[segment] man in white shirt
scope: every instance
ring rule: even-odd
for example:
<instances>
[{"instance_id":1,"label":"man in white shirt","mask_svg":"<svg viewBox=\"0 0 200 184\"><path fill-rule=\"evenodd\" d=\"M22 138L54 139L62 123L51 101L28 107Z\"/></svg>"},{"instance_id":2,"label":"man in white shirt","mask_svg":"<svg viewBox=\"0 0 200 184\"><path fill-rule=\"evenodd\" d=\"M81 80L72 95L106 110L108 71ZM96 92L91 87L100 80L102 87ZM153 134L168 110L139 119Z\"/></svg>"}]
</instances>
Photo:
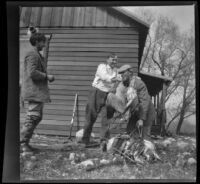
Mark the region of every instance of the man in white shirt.
<instances>
[{"instance_id":1,"label":"man in white shirt","mask_svg":"<svg viewBox=\"0 0 200 184\"><path fill-rule=\"evenodd\" d=\"M92 131L93 124L94 124L100 111L101 111L102 108L102 119L101 138L101 142L106 139L109 135L108 128L109 124L107 120L109 116L113 117L113 112L109 112L109 110L106 105L106 102L108 93L115 93L116 88L118 84L118 81L121 81L121 77L122 76L118 75L117 68L117 56L114 54L109 54L108 58L106 63L99 64L99 65L96 72L94 80L92 84L92 89L89 96L87 105L86 106L86 120L84 128L84 132L82 140L82 142L87 145L85 146L89 145L90 136ZM120 106L117 110L117 111L122 112L123 110Z\"/></svg>"}]
</instances>

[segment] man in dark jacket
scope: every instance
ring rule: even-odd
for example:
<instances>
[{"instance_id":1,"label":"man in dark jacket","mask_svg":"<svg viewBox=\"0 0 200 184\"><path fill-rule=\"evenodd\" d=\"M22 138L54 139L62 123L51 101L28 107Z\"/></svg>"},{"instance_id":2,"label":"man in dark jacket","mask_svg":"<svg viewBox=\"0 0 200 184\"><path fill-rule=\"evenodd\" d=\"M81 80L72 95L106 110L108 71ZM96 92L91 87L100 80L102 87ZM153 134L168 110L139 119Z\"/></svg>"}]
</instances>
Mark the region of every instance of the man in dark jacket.
<instances>
[{"instance_id":1,"label":"man in dark jacket","mask_svg":"<svg viewBox=\"0 0 200 184\"><path fill-rule=\"evenodd\" d=\"M44 34L38 33L33 29L32 30L32 34L30 38L30 42L33 47L33 49L26 54L24 61L23 81L22 86L22 97L23 101L27 101L28 103L28 109L25 122L22 128L20 138L20 142L22 151L25 152L34 151L34 147L33 149L29 144L29 142L36 127L42 119L43 109L43 107L45 102L50 102L50 99L48 85L48 81L52 82L53 80L54 82L54 76L52 75L48 75L47 72L47 64L45 60L41 54L40 53L45 46L46 40L46 38Z\"/></svg>"},{"instance_id":2,"label":"man in dark jacket","mask_svg":"<svg viewBox=\"0 0 200 184\"><path fill-rule=\"evenodd\" d=\"M142 128L141 131L142 135L141 136L145 139L150 139L151 130L152 124L155 119L155 110L154 106L152 102L146 86L144 82L138 76L134 76L130 65L123 65L118 71L119 74L122 74L122 79L124 86L128 87L127 92L127 99L129 104L130 102L130 114L131 114L127 127L127 133L131 133L135 127L135 124L138 128L138 129Z\"/></svg>"}]
</instances>

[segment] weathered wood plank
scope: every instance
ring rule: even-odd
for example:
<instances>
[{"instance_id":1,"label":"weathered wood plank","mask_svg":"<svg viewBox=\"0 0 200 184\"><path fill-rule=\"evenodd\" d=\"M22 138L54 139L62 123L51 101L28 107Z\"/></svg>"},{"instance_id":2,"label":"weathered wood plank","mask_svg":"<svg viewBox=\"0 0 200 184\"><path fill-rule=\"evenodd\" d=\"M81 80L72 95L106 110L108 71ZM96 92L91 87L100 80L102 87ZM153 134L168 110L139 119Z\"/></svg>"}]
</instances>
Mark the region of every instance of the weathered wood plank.
<instances>
[{"instance_id":1,"label":"weathered wood plank","mask_svg":"<svg viewBox=\"0 0 200 184\"><path fill-rule=\"evenodd\" d=\"M77 26L83 27L84 26L85 12L85 8L87 7L80 7L80 10L78 16L78 25ZM75 32L74 31L74 33L75 33Z\"/></svg>"},{"instance_id":2,"label":"weathered wood plank","mask_svg":"<svg viewBox=\"0 0 200 184\"><path fill-rule=\"evenodd\" d=\"M50 93L53 94L59 95L66 94L64 95L71 94L71 95L77 93L79 95L84 95L84 96L88 95L89 91L88 93L88 88L87 90L85 89L80 90L76 90L76 88L71 87L67 89L61 89L63 90L58 89L54 89L50 88Z\"/></svg>"},{"instance_id":3,"label":"weathered wood plank","mask_svg":"<svg viewBox=\"0 0 200 184\"><path fill-rule=\"evenodd\" d=\"M70 125L70 122L72 118L72 116L68 116L60 115L61 114L57 115L52 115L44 114L43 117L44 120L62 120L68 122ZM79 118L79 122L80 121L84 122L85 121L85 117L80 116ZM23 116L21 112L20 116L23 117L21 118L25 117L25 112ZM75 116L74 121L77 121L77 119Z\"/></svg>"},{"instance_id":4,"label":"weathered wood plank","mask_svg":"<svg viewBox=\"0 0 200 184\"><path fill-rule=\"evenodd\" d=\"M76 93L80 96L85 96L86 98L89 94L89 92L88 91L84 91L70 90L52 90L54 89L50 90L50 94L53 95L71 95L69 96L76 94Z\"/></svg>"},{"instance_id":5,"label":"weathered wood plank","mask_svg":"<svg viewBox=\"0 0 200 184\"><path fill-rule=\"evenodd\" d=\"M88 86L76 86L68 85L70 86L60 85L53 85L49 86L50 89L63 90L78 90L76 91L80 90L78 91L84 91L88 90Z\"/></svg>"},{"instance_id":6,"label":"weathered wood plank","mask_svg":"<svg viewBox=\"0 0 200 184\"><path fill-rule=\"evenodd\" d=\"M74 11L74 15L73 26L74 27L78 26L78 20L79 16L78 16L80 9L80 7L76 7Z\"/></svg>"},{"instance_id":7,"label":"weathered wood plank","mask_svg":"<svg viewBox=\"0 0 200 184\"><path fill-rule=\"evenodd\" d=\"M50 94L51 92L51 97L52 95L59 96L59 95L64 96L68 95L71 96L77 94L75 93L79 94L79 98L81 101L80 97L81 98L80 96L84 97L85 96L89 95L89 91L87 91L87 92L83 90L78 90L80 91L70 89L67 91L51 89ZM88 86L88 90L91 90L89 89L93 87L90 86L92 85ZM54 97L57 99L60 99L58 98ZM72 98L68 100L74 99ZM57 91L58 93L59 94L56 93ZM88 95L85 95L86 94Z\"/></svg>"},{"instance_id":8,"label":"weathered wood plank","mask_svg":"<svg viewBox=\"0 0 200 184\"><path fill-rule=\"evenodd\" d=\"M71 48L59 47L50 47L49 51L52 52L50 51L64 52L62 51L79 52L87 52L85 51L94 52L107 52L105 53L116 52L120 53L123 52L128 52L126 53L133 52L135 49L135 53L138 49L138 45L136 45L135 48L94 48L86 47L80 48L76 47L72 48L71 46Z\"/></svg>"},{"instance_id":9,"label":"weathered wood plank","mask_svg":"<svg viewBox=\"0 0 200 184\"><path fill-rule=\"evenodd\" d=\"M54 99L61 100L69 100L74 99L75 93L73 96L71 95L72 96L68 95L51 95L51 99L54 100ZM89 98L88 97L82 96L78 96L78 101L85 101Z\"/></svg>"},{"instance_id":10,"label":"weathered wood plank","mask_svg":"<svg viewBox=\"0 0 200 184\"><path fill-rule=\"evenodd\" d=\"M67 116L72 116L73 109L73 105L72 108L69 110L65 110L51 109L44 108L43 112L44 114L53 115L57 115L61 116L59 115L64 116L62 115ZM78 113L79 113L79 117L82 116L86 115L85 114L85 110L80 109ZM22 108L21 113L25 113L26 112L25 108L24 111Z\"/></svg>"},{"instance_id":11,"label":"weathered wood plank","mask_svg":"<svg viewBox=\"0 0 200 184\"><path fill-rule=\"evenodd\" d=\"M24 27L28 27L30 23L30 20L32 8L30 7L22 7L22 10L20 18L20 27L23 26Z\"/></svg>"},{"instance_id":12,"label":"weathered wood plank","mask_svg":"<svg viewBox=\"0 0 200 184\"><path fill-rule=\"evenodd\" d=\"M109 55L111 53L103 52L88 52L90 51L86 52L56 52L53 51L49 52L49 59L52 56L69 57L75 57L73 56L78 57L78 56L81 57L93 57L97 58L98 57L102 57L106 59ZM130 53L126 53L128 52L122 53L124 52L118 53L120 52L115 52L116 54L119 58L119 59L122 58L127 58L138 57L138 53L137 50L134 50Z\"/></svg>"},{"instance_id":13,"label":"weathered wood plank","mask_svg":"<svg viewBox=\"0 0 200 184\"><path fill-rule=\"evenodd\" d=\"M104 47L108 48L106 47L115 48L113 47L122 48L120 47L125 48L137 48L138 46L138 44L119 44L121 43L117 44L112 44L106 43L108 44L102 43L50 43L50 47L66 47L64 48L71 47L101 47L106 48Z\"/></svg>"},{"instance_id":14,"label":"weathered wood plank","mask_svg":"<svg viewBox=\"0 0 200 184\"><path fill-rule=\"evenodd\" d=\"M86 7L85 9L85 13L84 16L85 14L84 19L84 26L87 26L85 27L89 26L93 26L93 9L90 7Z\"/></svg>"},{"instance_id":15,"label":"weathered wood plank","mask_svg":"<svg viewBox=\"0 0 200 184\"><path fill-rule=\"evenodd\" d=\"M66 137L64 136L69 136L70 134L68 130L68 132L64 131L49 130L47 130L41 129L43 130L39 129L37 129L36 128L35 133L43 135L43 134L46 135L58 135L62 136ZM100 137L100 135L99 131L97 132L95 132L95 136L98 137ZM74 137L76 132L74 131L72 131L72 137ZM120 133L118 132L120 131L116 132L110 135L117 135L115 134Z\"/></svg>"},{"instance_id":16,"label":"weathered wood plank","mask_svg":"<svg viewBox=\"0 0 200 184\"><path fill-rule=\"evenodd\" d=\"M70 66L66 65L68 66L64 65L60 66L52 65L53 66L48 66L48 71L52 72L53 71L63 72L66 71L66 72L70 71L74 71L76 74L76 75L80 75L82 73L78 74L75 72L84 71L82 72L89 71L93 72L91 71L94 71L95 73L98 65L94 66L81 66L81 69L80 67L77 69L75 68L79 66L72 66L68 65ZM121 63L121 62L117 65L120 67L124 64L126 63ZM133 67L135 71L138 71L138 68L134 66ZM89 73L90 76L90 72ZM132 66L132 63L131 64ZM82 68L83 67L85 68Z\"/></svg>"},{"instance_id":17,"label":"weathered wood plank","mask_svg":"<svg viewBox=\"0 0 200 184\"><path fill-rule=\"evenodd\" d=\"M37 128L39 129L52 130L68 131L70 131L70 126L61 126L57 125L59 126L51 125L47 125L39 124ZM100 131L99 127L93 127L93 132L99 132ZM72 129L73 131L77 131L77 127L73 127ZM80 129L85 128L82 126L80 126ZM124 127L123 129L125 129Z\"/></svg>"},{"instance_id":18,"label":"weathered wood plank","mask_svg":"<svg viewBox=\"0 0 200 184\"><path fill-rule=\"evenodd\" d=\"M59 110L63 111L61 110L67 111L71 111L73 110L73 106L74 104L72 100L70 101L69 101L65 104L55 104L52 102L48 104L46 104L44 105L44 109L50 109ZM79 110L85 110L84 105L84 103L80 103L83 104L79 106ZM21 108L22 110L27 108L28 104L25 108Z\"/></svg>"},{"instance_id":19,"label":"weathered wood plank","mask_svg":"<svg viewBox=\"0 0 200 184\"><path fill-rule=\"evenodd\" d=\"M70 57L62 56L64 57L56 56L49 56L48 59L48 61L57 61L55 62L60 61L58 62L63 61L61 62L65 61L66 62L71 61L78 62L76 61L81 62L95 62L93 61L100 63L105 62L106 58L100 57L79 57L73 56L75 57ZM120 56L118 61L119 63L132 62L135 60L138 60L138 57L137 56L133 57L120 58Z\"/></svg>"},{"instance_id":20,"label":"weathered wood plank","mask_svg":"<svg viewBox=\"0 0 200 184\"><path fill-rule=\"evenodd\" d=\"M100 26L104 26L105 25L104 20L103 14L104 12L100 9L102 8L97 7L96 12L96 21L95 26L98 26L96 27Z\"/></svg>"},{"instance_id":21,"label":"weathered wood plank","mask_svg":"<svg viewBox=\"0 0 200 184\"><path fill-rule=\"evenodd\" d=\"M97 7L91 7L92 11L92 21L93 29L95 27L96 19L96 15Z\"/></svg>"},{"instance_id":22,"label":"weathered wood plank","mask_svg":"<svg viewBox=\"0 0 200 184\"><path fill-rule=\"evenodd\" d=\"M59 126L66 126L66 127L70 126L70 123L72 116L61 116L59 117L63 117L66 119L45 119L45 118L41 121L40 125L44 125L42 126L46 129L48 129L48 126L58 127ZM121 123L117 122L120 120L113 122L114 121L110 122L111 123L111 127L117 126L118 125L122 127L126 127L127 123ZM101 128L101 117L99 116L93 126L95 128ZM81 116L80 118L79 116L79 124L80 126L84 126L86 119L85 121L85 117ZM21 124L23 124L25 120L24 118L25 116L21 113L20 125ZM75 115L74 124L75 125L74 128L77 124L77 120ZM52 118L52 116L56 117L53 115L51 115ZM49 114L48 116L50 116ZM54 129L56 129L55 127Z\"/></svg>"},{"instance_id":23,"label":"weathered wood plank","mask_svg":"<svg viewBox=\"0 0 200 184\"><path fill-rule=\"evenodd\" d=\"M49 125L60 126L64 126L68 127L70 124L68 122L60 120L43 120L39 123L44 126L45 125ZM101 128L101 123L99 123L95 122L93 126L93 127L97 128ZM84 122L80 122L79 126L80 124L80 126L84 126ZM126 123L123 123L121 124L123 128L124 127L126 126ZM77 123L78 122L74 121L75 124L74 124L76 128ZM23 124L23 121L21 121L20 124ZM116 123L112 124L115 125L116 125Z\"/></svg>"},{"instance_id":24,"label":"weathered wood plank","mask_svg":"<svg viewBox=\"0 0 200 184\"><path fill-rule=\"evenodd\" d=\"M54 120L50 119L50 120L45 119L47 120L42 120L40 124L39 124L34 132L37 133L37 130L42 130L46 131L51 130L55 133L56 131L57 133L55 134L60 135L60 131L65 131L66 133L70 133L68 132L70 129L70 120L66 121L67 120ZM92 132L96 133L100 132L101 126L101 125L100 121L97 121L96 123L95 121ZM110 132L115 133L116 133L120 130L123 131L125 131L126 125L126 123L125 123L118 125L117 129L114 129ZM74 120L74 125L72 133L74 133L76 132L78 127L77 126L77 122L78 121ZM79 122L79 129L82 129L84 126L84 122ZM24 122L24 120L22 117L20 120L20 129ZM111 125L113 126L117 125L116 123L114 124ZM59 129L59 133L58 131ZM97 136L98 138L98 135Z\"/></svg>"},{"instance_id":25,"label":"weathered wood plank","mask_svg":"<svg viewBox=\"0 0 200 184\"><path fill-rule=\"evenodd\" d=\"M21 27L25 27L26 26L25 21L25 15L27 7L19 7L21 8L20 17L20 25L19 26ZM28 29L23 29L23 33L20 29L20 34L26 34L27 30Z\"/></svg>"},{"instance_id":26,"label":"weathered wood plank","mask_svg":"<svg viewBox=\"0 0 200 184\"><path fill-rule=\"evenodd\" d=\"M87 27L83 27L79 28L75 27L71 28L59 27L61 28L40 28L40 32L48 34L54 32L52 33L59 34L109 34L113 35L114 34L119 35L123 34L122 35L126 34L127 35L131 35L139 32L137 28L115 28L105 27L107 28L99 27L91 27L93 28ZM20 31L20 35L26 34L26 28L21 28ZM84 8L83 6L82 8ZM40 8L41 10L41 7Z\"/></svg>"},{"instance_id":27,"label":"weathered wood plank","mask_svg":"<svg viewBox=\"0 0 200 184\"><path fill-rule=\"evenodd\" d=\"M67 66L58 66L52 65L54 66L48 66L48 70L61 70L59 71L63 70L61 71L69 70L74 71L85 70L83 71L91 70L95 70L97 66L81 66L81 68L78 66L71 65Z\"/></svg>"},{"instance_id":28,"label":"weathered wood plank","mask_svg":"<svg viewBox=\"0 0 200 184\"><path fill-rule=\"evenodd\" d=\"M86 81L74 80L73 81L69 80L58 80L57 77L53 84L49 84L52 85L66 85L64 86L72 85L77 86L75 85L80 86L87 86L91 85L90 81ZM65 74L67 75L65 76L70 75L75 75L73 71L72 70L71 74L66 72ZM52 74L56 76L57 72L58 71L53 71L55 72L47 72L51 74ZM94 72L90 75L88 75L94 78L95 74L95 72ZM75 76L80 76L81 74L77 75ZM83 73L82 74L83 76Z\"/></svg>"},{"instance_id":29,"label":"weathered wood plank","mask_svg":"<svg viewBox=\"0 0 200 184\"><path fill-rule=\"evenodd\" d=\"M72 14L72 7L63 7L63 12L61 26L69 26L70 25L70 21Z\"/></svg>"},{"instance_id":30,"label":"weathered wood plank","mask_svg":"<svg viewBox=\"0 0 200 184\"><path fill-rule=\"evenodd\" d=\"M119 19L119 15L115 13L111 15L113 15L113 20L114 18L113 23L114 28L115 27L119 27L119 22L122 20Z\"/></svg>"},{"instance_id":31,"label":"weathered wood plank","mask_svg":"<svg viewBox=\"0 0 200 184\"><path fill-rule=\"evenodd\" d=\"M74 99L72 98L69 100L53 99L52 98L52 94L51 97L51 103L56 104L64 104L64 105L68 103L68 101L72 101L74 104ZM78 100L78 104L82 104L80 105L86 104L87 100Z\"/></svg>"},{"instance_id":32,"label":"weathered wood plank","mask_svg":"<svg viewBox=\"0 0 200 184\"><path fill-rule=\"evenodd\" d=\"M63 7L54 7L52 11L52 15L51 19L50 26L54 27L55 26L56 27L61 26L62 20L63 11Z\"/></svg>"},{"instance_id":33,"label":"weathered wood plank","mask_svg":"<svg viewBox=\"0 0 200 184\"><path fill-rule=\"evenodd\" d=\"M75 74L75 72L78 76L83 74L81 74L82 70L84 74L85 74L84 72L89 71L88 75L89 73L89 77L92 72L96 72L97 66L99 65L93 66L81 66L81 69L80 67L77 69L75 68L79 66L68 66L64 65L60 66L51 65L53 66L48 66L48 71L50 72L54 71L58 71L58 75L60 71L61 72L67 71L66 72L70 71L74 72L74 76ZM138 72L138 68L135 66L133 66L134 70L134 72ZM120 67L124 64L126 63L121 63L121 62L117 65ZM130 63L131 65L133 64L131 63Z\"/></svg>"},{"instance_id":34,"label":"weathered wood plank","mask_svg":"<svg viewBox=\"0 0 200 184\"><path fill-rule=\"evenodd\" d=\"M34 132L35 133L39 134L52 135L56 135L69 136L70 134L70 127L66 126L57 126L55 127L50 125L48 126L49 130L48 128L47 130L45 125L40 125L40 123ZM112 136L119 133L125 132L125 128L119 128L121 129L116 129L111 131L111 136ZM97 138L100 137L100 128L96 127L94 127L92 132L95 133L95 137ZM77 128L76 126L72 128L72 136L75 136L75 133L78 131L78 126ZM83 128L83 126L81 126L80 128L79 126L79 130Z\"/></svg>"},{"instance_id":35,"label":"weathered wood plank","mask_svg":"<svg viewBox=\"0 0 200 184\"><path fill-rule=\"evenodd\" d=\"M138 39L130 40L132 39L108 39L110 38L106 39L87 39L83 38L79 39L61 38L55 38L51 40L51 43L93 43L114 44L137 44L139 43Z\"/></svg>"},{"instance_id":36,"label":"weathered wood plank","mask_svg":"<svg viewBox=\"0 0 200 184\"><path fill-rule=\"evenodd\" d=\"M134 34L128 35L124 34L119 36L118 35L110 34L53 34L52 37L52 39L59 38L68 38L73 39L71 38L78 39L82 39L80 38L87 39L131 39L135 40L133 39L138 39L138 34Z\"/></svg>"},{"instance_id":37,"label":"weathered wood plank","mask_svg":"<svg viewBox=\"0 0 200 184\"><path fill-rule=\"evenodd\" d=\"M97 61L91 62L81 62L75 61L77 62L71 61L66 61L68 62L62 61L54 61L50 60L52 61L48 61L48 65L50 66L57 65L55 66L61 65L65 66L64 65L68 66L69 65L84 66L96 66L96 67L101 63L103 62L97 62L99 61L95 62ZM131 64L133 67L137 67L137 60L138 62L137 58L132 58L132 60L128 62L124 62L127 64Z\"/></svg>"},{"instance_id":38,"label":"weathered wood plank","mask_svg":"<svg viewBox=\"0 0 200 184\"><path fill-rule=\"evenodd\" d=\"M51 69L53 70L48 70L48 72L49 74L58 75L56 74L61 75L74 75L78 76L83 75L91 76L95 76L96 70L92 71L77 71L57 70ZM81 84L80 81L69 81L57 80L53 82L57 84L72 85L88 85L91 84L87 81L81 81ZM137 72L137 68L133 68L134 72Z\"/></svg>"},{"instance_id":39,"label":"weathered wood plank","mask_svg":"<svg viewBox=\"0 0 200 184\"><path fill-rule=\"evenodd\" d=\"M107 14L107 21L106 19L107 25L108 27L112 27L113 21L114 19L111 13L109 11Z\"/></svg>"},{"instance_id":40,"label":"weathered wood plank","mask_svg":"<svg viewBox=\"0 0 200 184\"><path fill-rule=\"evenodd\" d=\"M41 18L42 8L40 7L32 7L32 10L30 20L30 24L34 26L40 26L40 22Z\"/></svg>"},{"instance_id":41,"label":"weathered wood plank","mask_svg":"<svg viewBox=\"0 0 200 184\"><path fill-rule=\"evenodd\" d=\"M42 7L42 12L40 26L49 27L51 21L51 17L53 8L51 7Z\"/></svg>"}]
</instances>

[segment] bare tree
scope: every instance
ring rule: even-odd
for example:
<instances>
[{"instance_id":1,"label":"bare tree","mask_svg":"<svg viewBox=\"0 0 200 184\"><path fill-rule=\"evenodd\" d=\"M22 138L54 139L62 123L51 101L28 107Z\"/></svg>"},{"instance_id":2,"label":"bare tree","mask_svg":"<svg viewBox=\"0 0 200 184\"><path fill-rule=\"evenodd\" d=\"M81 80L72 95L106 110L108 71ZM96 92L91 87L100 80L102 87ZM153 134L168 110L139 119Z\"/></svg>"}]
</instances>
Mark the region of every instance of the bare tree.
<instances>
[{"instance_id":1,"label":"bare tree","mask_svg":"<svg viewBox=\"0 0 200 184\"><path fill-rule=\"evenodd\" d=\"M169 99L173 91L179 87L180 89L181 87L181 100L174 114L173 118L169 121L167 127L166 126L167 130L172 122L173 123L178 117L178 123L176 131L177 134L179 134L183 123L184 119L194 114L195 114L195 48L194 31L192 27L190 31L190 32L182 36L182 53L183 51L185 57L184 58L179 64L176 71L174 73L174 78L175 84L170 88L168 95Z\"/></svg>"},{"instance_id":2,"label":"bare tree","mask_svg":"<svg viewBox=\"0 0 200 184\"><path fill-rule=\"evenodd\" d=\"M179 121L176 132L179 133L182 124L184 119L189 116L188 111L190 111L190 107L194 101L195 95L195 91L194 84L191 84L192 79L194 79L194 57L191 56L194 55L194 38L191 30L189 34L181 34L178 27L173 20L166 17L160 15L152 18L152 13L148 12L144 13L144 8L139 14L138 12L139 17L144 20L152 20L152 25L148 35L144 51L140 68L141 70L146 68L148 72L158 72L165 77L166 75L172 77L173 81L170 86L163 85L163 89L162 91L161 98L158 110L158 121L161 122L161 134L165 136L166 130L166 115L165 104L171 97L178 88L182 88L181 94L178 95L183 98L176 108L176 113L172 113L173 117L168 124L167 128L175 119L179 118ZM193 115L193 112L189 113Z\"/></svg>"}]
</instances>

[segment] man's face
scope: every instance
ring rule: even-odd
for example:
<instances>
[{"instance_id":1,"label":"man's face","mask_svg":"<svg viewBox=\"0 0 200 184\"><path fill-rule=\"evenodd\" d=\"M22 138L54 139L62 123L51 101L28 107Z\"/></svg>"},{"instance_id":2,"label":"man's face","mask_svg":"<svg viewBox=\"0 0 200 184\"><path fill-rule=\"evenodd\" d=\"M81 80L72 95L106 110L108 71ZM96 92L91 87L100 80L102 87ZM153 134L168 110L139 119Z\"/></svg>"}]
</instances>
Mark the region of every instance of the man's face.
<instances>
[{"instance_id":1,"label":"man's face","mask_svg":"<svg viewBox=\"0 0 200 184\"><path fill-rule=\"evenodd\" d=\"M38 50L39 51L40 51L45 47L46 43L45 41L39 41L41 42L36 42L36 46Z\"/></svg>"},{"instance_id":2,"label":"man's face","mask_svg":"<svg viewBox=\"0 0 200 184\"><path fill-rule=\"evenodd\" d=\"M111 57L110 56L107 60L108 65L112 68L113 68L117 67L118 61L117 63L117 59Z\"/></svg>"},{"instance_id":3,"label":"man's face","mask_svg":"<svg viewBox=\"0 0 200 184\"><path fill-rule=\"evenodd\" d=\"M128 70L126 71L123 73L122 73L121 77L122 75L122 81L124 85L124 86L128 87L129 85L132 74L133 73Z\"/></svg>"}]
</instances>

